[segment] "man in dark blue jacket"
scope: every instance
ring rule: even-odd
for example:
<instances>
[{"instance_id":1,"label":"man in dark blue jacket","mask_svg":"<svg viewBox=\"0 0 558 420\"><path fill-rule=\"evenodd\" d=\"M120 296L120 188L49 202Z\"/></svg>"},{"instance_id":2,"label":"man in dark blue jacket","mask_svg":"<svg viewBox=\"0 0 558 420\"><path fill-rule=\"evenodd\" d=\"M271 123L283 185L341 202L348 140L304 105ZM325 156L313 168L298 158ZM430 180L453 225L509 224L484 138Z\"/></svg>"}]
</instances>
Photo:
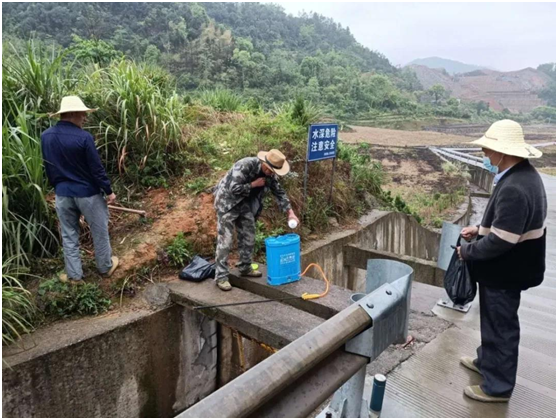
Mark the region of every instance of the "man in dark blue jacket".
<instances>
[{"instance_id":1,"label":"man in dark blue jacket","mask_svg":"<svg viewBox=\"0 0 558 420\"><path fill-rule=\"evenodd\" d=\"M60 111L50 116L60 115L60 122L46 130L41 137L42 153L47 176L56 193L56 210L60 223L66 272L60 275L61 280L83 281L83 274L79 243L79 219L82 214L90 227L95 249L96 266L101 274L110 276L118 266L118 258L113 256L108 231L109 216L107 204L113 203L116 199L94 143L93 135L82 129L87 113L95 111L86 107L78 96L67 96L62 99Z\"/></svg>"},{"instance_id":2,"label":"man in dark blue jacket","mask_svg":"<svg viewBox=\"0 0 558 420\"><path fill-rule=\"evenodd\" d=\"M525 142L522 127L512 120L502 120L493 124L482 138L472 143L481 146L485 156L485 167L496 174L495 186L480 225L464 228L461 233L466 240L477 239L458 248L459 255L468 265L472 279L479 283L481 334L481 345L477 350L477 358L463 357L460 363L483 376L482 384L466 387L465 394L472 399L484 402L508 402L516 383L520 329L518 314L521 291L537 286L543 282L545 267L547 200L545 190L540 175L527 159L540 157L543 153Z\"/></svg>"}]
</instances>

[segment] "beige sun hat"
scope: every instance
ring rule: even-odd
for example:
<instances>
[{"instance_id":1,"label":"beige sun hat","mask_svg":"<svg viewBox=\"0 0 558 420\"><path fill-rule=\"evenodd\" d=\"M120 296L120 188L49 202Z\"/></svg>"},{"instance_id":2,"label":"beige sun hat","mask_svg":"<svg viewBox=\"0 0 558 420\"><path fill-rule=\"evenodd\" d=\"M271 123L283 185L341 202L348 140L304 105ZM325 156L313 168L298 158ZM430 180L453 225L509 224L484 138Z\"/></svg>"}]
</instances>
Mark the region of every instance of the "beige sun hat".
<instances>
[{"instance_id":1,"label":"beige sun hat","mask_svg":"<svg viewBox=\"0 0 558 420\"><path fill-rule=\"evenodd\" d=\"M542 152L534 147L525 142L523 130L520 124L511 120L501 120L492 124L483 137L470 143L504 154L525 158L538 158L542 156Z\"/></svg>"},{"instance_id":2,"label":"beige sun hat","mask_svg":"<svg viewBox=\"0 0 558 420\"><path fill-rule=\"evenodd\" d=\"M260 151L257 156L261 161L266 163L277 175L282 176L286 175L290 170L290 165L287 161L283 153L276 149L273 149L268 152Z\"/></svg>"},{"instance_id":3,"label":"beige sun hat","mask_svg":"<svg viewBox=\"0 0 558 420\"><path fill-rule=\"evenodd\" d=\"M78 96L66 96L62 98L61 103L60 110L55 113L50 114L50 118L64 113L73 112L92 112L97 111L97 108L93 109L88 108Z\"/></svg>"}]
</instances>

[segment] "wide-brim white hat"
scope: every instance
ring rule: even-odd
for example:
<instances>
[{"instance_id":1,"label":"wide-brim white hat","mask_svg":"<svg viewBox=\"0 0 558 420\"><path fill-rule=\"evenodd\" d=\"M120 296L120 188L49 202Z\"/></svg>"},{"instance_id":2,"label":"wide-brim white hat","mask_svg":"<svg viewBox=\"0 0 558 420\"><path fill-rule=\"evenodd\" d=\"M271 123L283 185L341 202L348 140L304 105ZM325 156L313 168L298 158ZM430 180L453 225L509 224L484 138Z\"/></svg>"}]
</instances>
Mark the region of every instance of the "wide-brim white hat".
<instances>
[{"instance_id":1,"label":"wide-brim white hat","mask_svg":"<svg viewBox=\"0 0 558 420\"><path fill-rule=\"evenodd\" d=\"M538 158L542 156L542 152L525 142L523 130L520 124L511 120L501 120L492 124L483 137L470 143L504 154L525 158Z\"/></svg>"},{"instance_id":2,"label":"wide-brim white hat","mask_svg":"<svg viewBox=\"0 0 558 420\"><path fill-rule=\"evenodd\" d=\"M64 113L75 112L92 112L97 111L97 108L94 109L88 108L78 96L67 96L62 98L61 103L60 110L55 113L50 114L50 118Z\"/></svg>"}]
</instances>

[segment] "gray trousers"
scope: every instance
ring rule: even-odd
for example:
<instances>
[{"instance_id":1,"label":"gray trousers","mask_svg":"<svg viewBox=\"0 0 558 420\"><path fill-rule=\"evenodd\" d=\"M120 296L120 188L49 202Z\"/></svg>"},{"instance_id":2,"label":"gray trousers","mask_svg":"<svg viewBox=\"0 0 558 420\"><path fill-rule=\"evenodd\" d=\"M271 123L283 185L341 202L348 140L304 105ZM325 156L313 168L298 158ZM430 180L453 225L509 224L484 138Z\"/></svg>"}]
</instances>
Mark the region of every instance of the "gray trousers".
<instances>
[{"instance_id":1,"label":"gray trousers","mask_svg":"<svg viewBox=\"0 0 558 420\"><path fill-rule=\"evenodd\" d=\"M483 377L481 388L488 395L500 397L510 397L515 386L518 361L518 350L520 339L520 327L518 314L521 290L506 290L487 288L479 284L480 301L481 345L477 350L477 358L474 362L481 372Z\"/></svg>"},{"instance_id":2,"label":"gray trousers","mask_svg":"<svg viewBox=\"0 0 558 420\"><path fill-rule=\"evenodd\" d=\"M103 196L100 194L88 197L70 197L56 196L56 211L60 222L66 272L69 278L77 280L83 277L82 263L80 255L79 238L80 231L79 220L80 216L84 215L86 221L90 226L95 252L96 265L99 272L103 274L108 272L112 266L112 251L109 238L108 227L109 214L107 204Z\"/></svg>"},{"instance_id":3,"label":"gray trousers","mask_svg":"<svg viewBox=\"0 0 558 420\"><path fill-rule=\"evenodd\" d=\"M237 231L238 245L240 260L238 267L241 272L247 272L251 270L252 254L255 243L255 219L250 206L247 200L243 200L229 211L225 213L217 213L218 223L218 234L216 256L216 272L215 277L216 281L224 281L228 279L229 270L228 265L228 257L232 247L235 227Z\"/></svg>"}]
</instances>

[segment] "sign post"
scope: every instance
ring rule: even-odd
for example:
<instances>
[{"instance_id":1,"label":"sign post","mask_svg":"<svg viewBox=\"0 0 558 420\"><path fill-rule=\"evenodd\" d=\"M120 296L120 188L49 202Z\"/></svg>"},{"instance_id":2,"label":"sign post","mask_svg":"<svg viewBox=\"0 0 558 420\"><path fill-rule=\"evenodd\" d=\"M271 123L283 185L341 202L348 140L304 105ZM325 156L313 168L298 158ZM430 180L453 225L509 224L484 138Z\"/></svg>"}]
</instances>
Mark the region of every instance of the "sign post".
<instances>
[{"instance_id":1,"label":"sign post","mask_svg":"<svg viewBox=\"0 0 558 420\"><path fill-rule=\"evenodd\" d=\"M320 124L314 124L310 125L308 133L308 140L307 155L304 178L304 199L303 201L304 211L306 211L307 188L308 176L308 163L327 159L333 159L331 183L329 201L331 202L333 190L333 178L335 170L338 139L338 124L322 123Z\"/></svg>"}]
</instances>

